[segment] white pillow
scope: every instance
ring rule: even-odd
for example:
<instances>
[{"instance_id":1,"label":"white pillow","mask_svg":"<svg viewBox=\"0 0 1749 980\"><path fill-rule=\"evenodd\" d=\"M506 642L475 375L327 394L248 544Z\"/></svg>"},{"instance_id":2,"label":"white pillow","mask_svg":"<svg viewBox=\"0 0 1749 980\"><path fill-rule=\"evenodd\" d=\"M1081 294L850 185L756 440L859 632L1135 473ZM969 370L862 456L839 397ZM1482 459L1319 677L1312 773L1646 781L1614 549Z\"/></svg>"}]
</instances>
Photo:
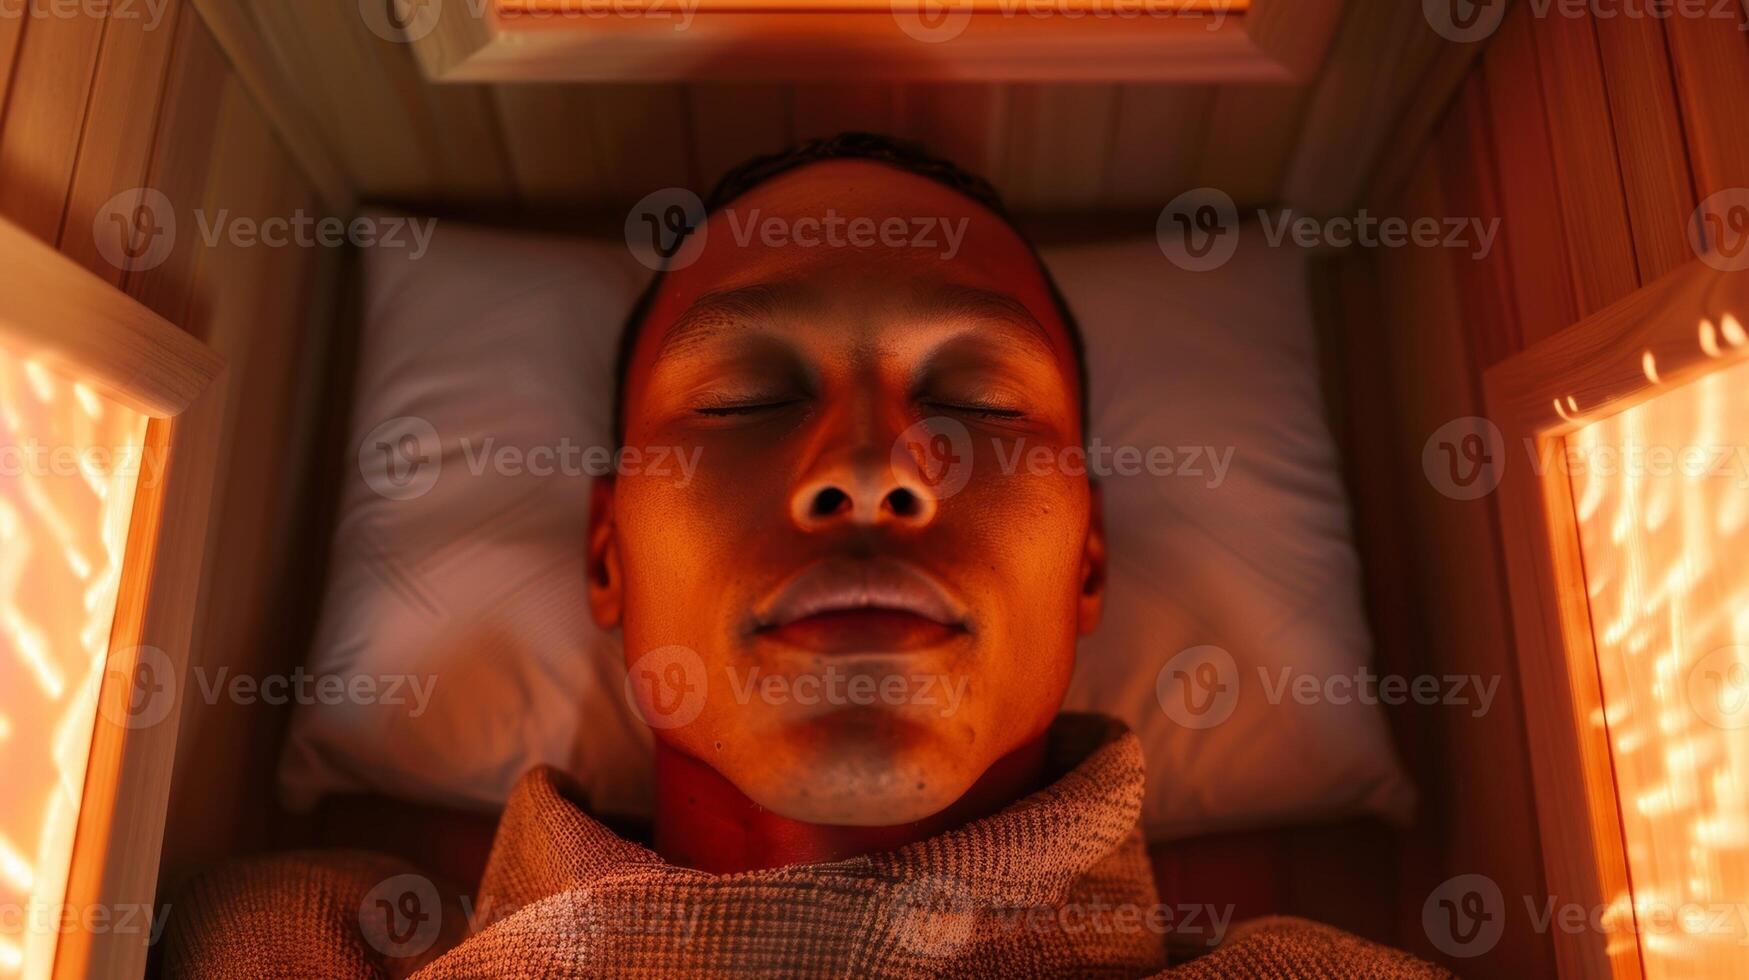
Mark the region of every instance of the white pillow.
<instances>
[{"instance_id":1,"label":"white pillow","mask_svg":"<svg viewBox=\"0 0 1749 980\"><path fill-rule=\"evenodd\" d=\"M618 327L646 273L621 246L439 224L425 254L390 248L363 249L364 310L343 488L323 607L306 671L370 679L365 698L305 698L295 706L279 773L282 798L292 810L307 810L325 793L364 792L460 807L497 807L525 770L542 762L578 773L604 807L633 812L648 808L649 731L630 717L619 693L625 671L616 636L597 630L587 610L583 563L589 480L584 459L544 477L499 466L496 455L508 448L538 466L537 447L611 446L609 405ZM380 444L422 441L393 474ZM433 460L416 469L403 464L419 454Z\"/></svg>"},{"instance_id":2,"label":"white pillow","mask_svg":"<svg viewBox=\"0 0 1749 980\"><path fill-rule=\"evenodd\" d=\"M1144 821L1151 838L1163 839L1255 825L1369 813L1405 820L1414 801L1377 705L1349 702L1343 681L1333 687L1335 698L1295 699L1294 678L1353 677L1370 665L1370 646L1337 451L1326 422L1303 252L1270 248L1257 225L1247 225L1232 258L1217 270L1191 273L1168 262L1154 239L1046 250L1044 255L1085 334L1092 396L1090 440L1129 466L1101 477L1109 553L1108 592L1102 626L1081 644L1067 707L1115 714L1128 722L1142 739L1149 771ZM1200 683L1199 670L1226 687L1218 698Z\"/></svg>"},{"instance_id":3,"label":"white pillow","mask_svg":"<svg viewBox=\"0 0 1749 980\"><path fill-rule=\"evenodd\" d=\"M366 310L350 436L360 465L348 468L324 608L309 672L371 678L382 693L396 676L411 677L400 699L308 699L296 707L279 777L286 804L304 810L327 792L369 792L453 806L497 807L525 769L544 762L572 771L602 812L649 811L649 736L624 699L621 648L588 619L581 566L590 465L581 448L610 445L613 359L622 319L646 275L622 246L498 232L443 223L422 258L390 248L365 251ZM1264 823L1367 813L1404 817L1412 801L1376 706L1300 703L1288 694L1272 705L1257 669L1352 676L1370 661L1344 495L1322 408L1302 257L1270 248L1250 229L1234 260L1213 273L1176 270L1152 239L1046 251L1087 337L1096 446L1121 447L1102 477L1111 554L1110 593L1103 628L1083 645L1067 706L1122 716L1141 736L1150 764L1146 827L1156 839ZM546 477L480 463L482 450L575 446L574 464ZM1186 678L1226 682L1201 715L1180 709ZM1215 446L1217 465L1176 449ZM384 445L405 447L393 472ZM421 453L442 465L405 466ZM430 698L416 718L418 689Z\"/></svg>"}]
</instances>

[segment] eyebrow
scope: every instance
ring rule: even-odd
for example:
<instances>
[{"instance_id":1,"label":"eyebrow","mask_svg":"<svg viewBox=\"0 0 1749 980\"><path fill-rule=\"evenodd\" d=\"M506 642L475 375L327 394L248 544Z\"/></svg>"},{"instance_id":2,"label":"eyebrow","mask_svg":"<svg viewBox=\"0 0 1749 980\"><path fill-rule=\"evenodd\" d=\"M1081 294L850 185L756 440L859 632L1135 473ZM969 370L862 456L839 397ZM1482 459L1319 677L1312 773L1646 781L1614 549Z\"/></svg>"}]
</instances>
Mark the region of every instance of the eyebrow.
<instances>
[{"instance_id":1,"label":"eyebrow","mask_svg":"<svg viewBox=\"0 0 1749 980\"><path fill-rule=\"evenodd\" d=\"M655 359L702 344L717 334L753 320L782 318L804 308L813 297L813 290L796 281L762 283L709 292L695 300L670 326L657 349Z\"/></svg>"},{"instance_id":2,"label":"eyebrow","mask_svg":"<svg viewBox=\"0 0 1749 980\"><path fill-rule=\"evenodd\" d=\"M675 321L663 337L655 355L655 360L702 344L718 334L752 321L778 319L793 315L818 301L818 291L799 280L755 284L714 291L697 298ZM1025 305L1013 296L994 290L957 284L946 284L929 288L910 303L908 313L918 318L954 319L1000 324L1017 328L1036 342L1048 353L1057 353L1049 332Z\"/></svg>"},{"instance_id":3,"label":"eyebrow","mask_svg":"<svg viewBox=\"0 0 1749 980\"><path fill-rule=\"evenodd\" d=\"M1008 294L983 288L954 284L933 287L918 299L919 312L931 316L1008 325L1019 329L1041 345L1045 352L1052 354L1058 353L1045 327L1022 302Z\"/></svg>"}]
</instances>

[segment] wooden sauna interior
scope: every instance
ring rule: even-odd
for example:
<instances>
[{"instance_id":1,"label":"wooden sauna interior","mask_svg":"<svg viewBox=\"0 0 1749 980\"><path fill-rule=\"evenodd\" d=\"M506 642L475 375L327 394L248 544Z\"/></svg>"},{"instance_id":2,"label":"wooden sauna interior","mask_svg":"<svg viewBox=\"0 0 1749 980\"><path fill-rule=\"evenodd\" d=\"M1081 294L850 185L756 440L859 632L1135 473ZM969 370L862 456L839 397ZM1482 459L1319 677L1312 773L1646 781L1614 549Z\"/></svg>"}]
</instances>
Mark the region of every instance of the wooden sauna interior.
<instances>
[{"instance_id":1,"label":"wooden sauna interior","mask_svg":"<svg viewBox=\"0 0 1749 980\"><path fill-rule=\"evenodd\" d=\"M226 408L191 662L283 671L303 657L315 615L349 382L353 258L342 249L241 249L185 233L168 263L127 274L99 256L90 227L116 193L143 185L163 191L187 217L197 208L251 216L352 215L369 205L616 236L627 206L657 187L707 187L742 158L805 138L858 128L913 138L991 178L1038 234L1150 235L1164 202L1200 185L1225 188L1242 208L1281 206L1306 214L1500 217L1500 245L1479 262L1443 249L1348 249L1320 254L1315 281L1331 415L1343 450L1380 670L1500 674L1500 709L1483 716L1395 711L1394 736L1422 797L1414 826L1308 826L1229 845L1224 857L1248 884L1235 901L1322 919L1437 960L1421 926L1423 896L1457 872L1486 873L1509 895L1545 894L1545 854L1533 779L1535 705L1521 695L1499 507L1440 496L1419 471L1427 435L1449 419L1485 414L1483 372L1692 261L1686 230L1697 201L1749 182L1749 36L1730 20L1540 16L1520 1L1485 43L1452 43L1430 29L1420 2L1306 0L1305 63L1272 73L1232 61L1162 71L1142 80L913 74L909 68L794 79L746 54L693 77L428 79L418 51L372 33L353 0L166 0L161 28L118 16L0 19L0 214L208 345L226 359ZM197 703L183 714L158 874L166 888L214 860L300 839L274 805L271 779L284 713ZM1559 937L1530 929L1518 916L1493 950L1461 967L1473 975L1554 976ZM1168 883L1178 860L1167 845L1160 859Z\"/></svg>"}]
</instances>

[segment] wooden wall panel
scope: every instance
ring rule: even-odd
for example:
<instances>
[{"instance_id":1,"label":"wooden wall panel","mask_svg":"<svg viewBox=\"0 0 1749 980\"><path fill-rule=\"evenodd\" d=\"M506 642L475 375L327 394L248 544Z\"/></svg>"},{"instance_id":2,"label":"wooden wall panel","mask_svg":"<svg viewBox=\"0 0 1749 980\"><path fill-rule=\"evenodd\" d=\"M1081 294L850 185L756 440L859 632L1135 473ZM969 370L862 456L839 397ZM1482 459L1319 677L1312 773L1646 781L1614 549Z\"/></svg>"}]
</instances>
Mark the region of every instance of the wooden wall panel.
<instances>
[{"instance_id":1,"label":"wooden wall panel","mask_svg":"<svg viewBox=\"0 0 1749 980\"><path fill-rule=\"evenodd\" d=\"M1322 85L1317 126L1303 126L1314 84L1158 85L1113 96L1114 85L1009 85L993 83L702 84L634 87L586 83L478 85L429 83L420 76L413 47L373 35L353 0L186 0L201 10L284 141L322 188L344 183L366 199L409 206L530 207L600 212L624 208L650 188L688 181L703 189L732 164L761 149L849 128L880 130L917 139L1003 186L1014 211L1155 209L1190 185L1219 183L1249 206L1279 203L1290 159L1354 190L1364 185L1371 158L1387 147L1399 90L1406 90L1439 48L1439 38L1384 0L1354 0L1370 12L1353 20L1348 43L1331 66L1341 81ZM1029 137L1067 124L1079 135L1102 121L1116 128L1096 141ZM1140 142L1152 152L1113 157L1092 150ZM1318 202L1335 199L1319 179L1301 179L1290 191L1316 190ZM591 119L586 132L553 132L581 116ZM1078 103L1096 109L1090 120L1060 110ZM606 159L580 157L599 143L610 148ZM544 127L535 124L544 106L557 106ZM628 155L654 174L626 169Z\"/></svg>"},{"instance_id":2,"label":"wooden wall panel","mask_svg":"<svg viewBox=\"0 0 1749 980\"><path fill-rule=\"evenodd\" d=\"M699 183L691 168L687 144L691 129L684 86L672 84L639 84L602 87L591 100L594 111L592 141L601 180L596 199L629 205L650 192L668 187L691 187Z\"/></svg>"},{"instance_id":3,"label":"wooden wall panel","mask_svg":"<svg viewBox=\"0 0 1749 980\"><path fill-rule=\"evenodd\" d=\"M1613 120L1636 261L1642 282L1652 281L1692 258L1685 232L1695 201L1663 23L1653 19L1616 17L1595 22L1611 116Z\"/></svg>"},{"instance_id":4,"label":"wooden wall panel","mask_svg":"<svg viewBox=\"0 0 1749 980\"><path fill-rule=\"evenodd\" d=\"M1716 18L1672 18L1668 23L1669 42L1698 199L1703 199L1721 190L1749 186L1749 127L1744 126L1742 109L1744 93L1749 91L1749 34L1741 29L1742 19L1735 21Z\"/></svg>"},{"instance_id":5,"label":"wooden wall panel","mask_svg":"<svg viewBox=\"0 0 1749 980\"><path fill-rule=\"evenodd\" d=\"M79 146L86 106L106 19L99 16L29 16L16 58L0 142L0 212L43 241L57 243Z\"/></svg>"},{"instance_id":6,"label":"wooden wall panel","mask_svg":"<svg viewBox=\"0 0 1749 980\"><path fill-rule=\"evenodd\" d=\"M327 215L326 198L298 155L289 151L280 128L221 50L193 0L179 0L159 22L141 18L141 4L109 17L44 15L0 17L0 211L188 332L207 341L228 361L223 388L214 390L213 438L224 448L216 478L190 505L212 515L189 662L259 676L283 671L293 654L272 614L286 583L314 573L302 558L305 542L294 534L311 497L298 478L307 449L296 441L320 406L323 363L307 354L329 328L339 253L331 249L241 244L224 236L222 221ZM191 677L183 685L183 757L200 759L175 775L164 849L166 876L186 869L186 858L244 846L267 823L278 726L270 708L206 703ZM162 193L169 207L153 205L146 216L152 235L175 235L164 262L129 272L110 263L93 229L116 193L144 186ZM143 826L154 822L149 813L128 814Z\"/></svg>"},{"instance_id":7,"label":"wooden wall panel","mask_svg":"<svg viewBox=\"0 0 1749 980\"><path fill-rule=\"evenodd\" d=\"M557 85L533 84L500 87L494 92L515 187L514 197L522 203L535 205L590 198L601 179L592 150L593 128L589 102L574 89Z\"/></svg>"},{"instance_id":8,"label":"wooden wall panel","mask_svg":"<svg viewBox=\"0 0 1749 980\"><path fill-rule=\"evenodd\" d=\"M1118 90L1105 172L1098 200L1102 207L1159 211L1180 192L1193 185L1201 160L1199 151L1207 144L1216 89L1212 87L1184 86L1120 85ZM1257 127L1260 121L1251 119L1249 126Z\"/></svg>"},{"instance_id":9,"label":"wooden wall panel","mask_svg":"<svg viewBox=\"0 0 1749 980\"><path fill-rule=\"evenodd\" d=\"M1449 212L1471 217L1497 227L1494 247L1482 258L1457 263L1457 273L1468 319L1469 348L1474 364L1484 369L1518 351L1524 344L1514 297L1508 245L1502 240L1507 217L1501 197L1499 178L1494 167L1495 147L1485 83L1478 71L1464 85L1443 128L1436 134L1432 159L1438 161Z\"/></svg>"},{"instance_id":10,"label":"wooden wall panel","mask_svg":"<svg viewBox=\"0 0 1749 980\"><path fill-rule=\"evenodd\" d=\"M683 149L689 133L687 93L680 85L645 85L593 88L554 84L500 86L496 91L497 107L521 203L552 206L599 205L610 201L629 206L647 193L665 187L695 185L688 156Z\"/></svg>"},{"instance_id":11,"label":"wooden wall panel","mask_svg":"<svg viewBox=\"0 0 1749 980\"><path fill-rule=\"evenodd\" d=\"M240 0L182 0L194 8L228 56L235 72L257 101L291 155L323 197L326 207L338 213L351 211L355 190L352 179L346 174L334 147L323 137L306 87L300 83L294 88L287 85L289 64L283 60L281 48L263 33L248 4Z\"/></svg>"},{"instance_id":12,"label":"wooden wall panel","mask_svg":"<svg viewBox=\"0 0 1749 980\"><path fill-rule=\"evenodd\" d=\"M831 136L844 131L892 132L897 128L899 107L898 89L894 85L870 82L827 85L802 85L790 87L791 118L796 140L805 140Z\"/></svg>"},{"instance_id":13,"label":"wooden wall panel","mask_svg":"<svg viewBox=\"0 0 1749 980\"><path fill-rule=\"evenodd\" d=\"M151 309L175 323L185 324L194 288L194 275L204 243L196 213L210 164L220 100L228 70L223 55L200 17L183 17L177 25L152 154L147 170L146 185L162 192L172 207L177 227L188 231L178 235L167 259L158 267L131 272L127 284L128 291ZM163 216L152 216L154 223L166 220Z\"/></svg>"},{"instance_id":14,"label":"wooden wall panel","mask_svg":"<svg viewBox=\"0 0 1749 980\"><path fill-rule=\"evenodd\" d=\"M792 108L786 87L777 83L690 86L687 91L691 167L698 175L701 197L727 171L754 156L783 150L795 139Z\"/></svg>"},{"instance_id":15,"label":"wooden wall panel","mask_svg":"<svg viewBox=\"0 0 1749 980\"><path fill-rule=\"evenodd\" d=\"M944 83L905 86L900 95L900 117L905 121L902 135L921 141L927 148L979 174L990 175L997 173L1006 145L1009 88L1002 85L979 83Z\"/></svg>"},{"instance_id":16,"label":"wooden wall panel","mask_svg":"<svg viewBox=\"0 0 1749 980\"><path fill-rule=\"evenodd\" d=\"M1118 88L1110 85L1046 86L1012 85L1008 97L1009 118L1003 164L999 172L991 175L1008 198L1024 202L1029 210L1046 211L1089 210L1103 199L1100 179L1109 165L1118 110Z\"/></svg>"},{"instance_id":17,"label":"wooden wall panel","mask_svg":"<svg viewBox=\"0 0 1749 980\"><path fill-rule=\"evenodd\" d=\"M288 648L284 624L272 621L288 576L299 574L287 513L288 497L308 501L301 475L305 449L291 442L300 418L319 407L298 397L310 380L287 368L304 363L300 351L321 341L324 330L310 316L310 304L323 297L325 249L251 246L223 241L201 253L189 326L227 360L227 413L220 444L220 469L208 553L215 569L231 570L212 579L203 597L190 664L210 685L219 670L259 677L287 674L305 652ZM268 832L282 710L256 703L186 701L163 865L167 883L224 856L260 847ZM231 220L263 220L296 212L320 213L314 196L280 148L271 129L241 83L232 76L223 86L204 201L207 211L226 210Z\"/></svg>"},{"instance_id":18,"label":"wooden wall panel","mask_svg":"<svg viewBox=\"0 0 1749 980\"><path fill-rule=\"evenodd\" d=\"M3 119L7 93L12 79L14 66L26 17L0 17L0 119Z\"/></svg>"},{"instance_id":19,"label":"wooden wall panel","mask_svg":"<svg viewBox=\"0 0 1749 980\"><path fill-rule=\"evenodd\" d=\"M1409 554L1421 641L1397 668L1413 674L1474 675L1498 683L1495 703L1484 715L1443 705L1418 712L1428 752L1416 761L1427 822L1440 843L1438 864L1405 881L1406 905L1418 913L1422 897L1454 875L1480 873L1492 879L1507 899L1505 930L1498 945L1462 966L1467 975L1550 976L1553 959L1549 941L1521 914L1522 896L1543 894L1540 854L1516 665L1512 659L1505 585L1497 551L1498 519L1490 500L1457 500L1440 492L1422 471L1423 448L1441 426L1454 419L1483 414L1478 371L1468 327L1472 320L1460 271L1473 260L1457 249L1382 249L1377 266L1386 329L1376 334L1384 347L1382 369L1395 381L1397 438L1388 463L1374 463L1394 477L1409 519L1408 538L1395 543ZM1405 214L1465 217L1466 205L1446 200L1437 166L1422 167L1401 201ZM1410 942L1423 955L1439 957L1424 928L1412 931Z\"/></svg>"},{"instance_id":20,"label":"wooden wall panel","mask_svg":"<svg viewBox=\"0 0 1749 980\"><path fill-rule=\"evenodd\" d=\"M120 233L112 227L93 228L106 204L119 193L143 186L152 147L181 4L168 2L162 22L155 24L141 18L115 17L104 32L60 240L63 252L118 286L123 283L127 271L103 258L98 247L100 233L118 242Z\"/></svg>"},{"instance_id":21,"label":"wooden wall panel","mask_svg":"<svg viewBox=\"0 0 1749 980\"><path fill-rule=\"evenodd\" d=\"M1390 349L1387 375L1396 382L1375 409L1403 431L1396 447L1356 440L1351 467L1373 482L1397 468L1402 485L1369 494L1399 492L1405 509L1396 544L1415 556L1410 591L1428 619L1415 628L1447 669L1504 671L1515 682L1519 674L1501 586L1504 548L1495 496L1465 503L1432 495L1418 465L1425 441L1445 420L1482 412L1476 393L1483 369L1573 324L1582 314L1692 260L1685 229L1696 200L1722 189L1749 185L1749 132L1736 105L1749 86L1749 39L1728 19L1534 16L1535 4L1516 4L1449 106L1435 118L1428 143L1409 155L1403 192L1385 199L1397 213L1439 212L1504 220L1503 245L1481 263L1441 249L1379 250L1351 261L1343 280L1361 296L1346 313L1348 376L1358 385L1383 386L1370 342ZM1438 729L1451 771L1440 776L1441 809L1450 814L1443 846L1446 873L1484 872L1496 880L1509 904L1541 899L1543 886L1534 808L1518 798L1528 770L1524 734L1458 722ZM1486 959L1449 962L1462 973L1552 976L1556 966L1548 935L1525 935L1509 907L1507 935ZM1375 602L1403 596L1403 586L1368 582ZM1506 466L1526 466L1521 447L1508 445ZM1469 765L1470 757L1490 759L1486 772ZM1405 906L1426 897L1405 887ZM1379 311L1369 321L1366 299Z\"/></svg>"},{"instance_id":22,"label":"wooden wall panel","mask_svg":"<svg viewBox=\"0 0 1749 980\"><path fill-rule=\"evenodd\" d=\"M1301 137L1281 194L1289 202L1317 214L1332 215L1347 211L1362 201L1371 172L1369 163L1379 158L1394 132L1400 114L1445 43L1430 27L1420 4L1392 0L1354 0L1349 5L1323 73L1313 88Z\"/></svg>"},{"instance_id":23,"label":"wooden wall panel","mask_svg":"<svg viewBox=\"0 0 1749 980\"><path fill-rule=\"evenodd\" d=\"M1190 186L1220 186L1242 206L1265 206L1280 203L1280 191L1292 154L1302 135L1302 121L1309 90L1304 86L1224 86L1218 89L1208 110L1206 136L1198 150L1199 158Z\"/></svg>"},{"instance_id":24,"label":"wooden wall panel","mask_svg":"<svg viewBox=\"0 0 1749 980\"><path fill-rule=\"evenodd\" d=\"M1558 199L1569 246L1568 261L1579 316L1588 315L1635 290L1639 284L1625 202L1623 177L1616 155L1616 143L1595 31L1590 19L1553 16L1536 19L1534 30Z\"/></svg>"},{"instance_id":25,"label":"wooden wall panel","mask_svg":"<svg viewBox=\"0 0 1749 980\"><path fill-rule=\"evenodd\" d=\"M1531 5L1519 4L1507 17L1484 56L1483 68L1493 132L1494 164L1499 183L1504 220L1501 235L1509 256L1523 342L1532 343L1576 321L1577 300L1569 269L1557 181L1535 49Z\"/></svg>"},{"instance_id":26,"label":"wooden wall panel","mask_svg":"<svg viewBox=\"0 0 1749 980\"><path fill-rule=\"evenodd\" d=\"M321 0L288 4L280 0L246 0L246 8L259 26L257 35L269 44L285 78L292 78L316 119L331 132L344 132L345 140L330 140L354 186L364 195L438 196L441 189L430 145L420 138L418 106L409 99L405 45L392 44L369 32L355 4Z\"/></svg>"}]
</instances>

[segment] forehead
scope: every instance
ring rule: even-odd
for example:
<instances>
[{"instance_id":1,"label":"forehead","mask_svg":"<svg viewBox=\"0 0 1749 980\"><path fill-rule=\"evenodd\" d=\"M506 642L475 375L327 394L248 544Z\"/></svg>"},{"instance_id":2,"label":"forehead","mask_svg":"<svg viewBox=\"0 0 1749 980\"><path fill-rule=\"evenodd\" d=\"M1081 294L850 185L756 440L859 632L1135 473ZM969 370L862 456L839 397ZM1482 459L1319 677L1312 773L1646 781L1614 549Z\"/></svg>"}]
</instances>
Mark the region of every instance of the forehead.
<instances>
[{"instance_id":1,"label":"forehead","mask_svg":"<svg viewBox=\"0 0 1749 980\"><path fill-rule=\"evenodd\" d=\"M1002 219L977 202L928 178L873 162L842 160L811 164L767 181L711 215L704 229L704 246L694 263L666 274L635 340L632 374L647 366L676 324L684 325L721 296L768 292L806 298L807 305L827 318L834 312L865 314L884 306L920 313L938 305L948 312L977 296L992 308L1007 305L1038 324L1047 343L1073 370L1073 346L1031 248Z\"/></svg>"}]
</instances>

